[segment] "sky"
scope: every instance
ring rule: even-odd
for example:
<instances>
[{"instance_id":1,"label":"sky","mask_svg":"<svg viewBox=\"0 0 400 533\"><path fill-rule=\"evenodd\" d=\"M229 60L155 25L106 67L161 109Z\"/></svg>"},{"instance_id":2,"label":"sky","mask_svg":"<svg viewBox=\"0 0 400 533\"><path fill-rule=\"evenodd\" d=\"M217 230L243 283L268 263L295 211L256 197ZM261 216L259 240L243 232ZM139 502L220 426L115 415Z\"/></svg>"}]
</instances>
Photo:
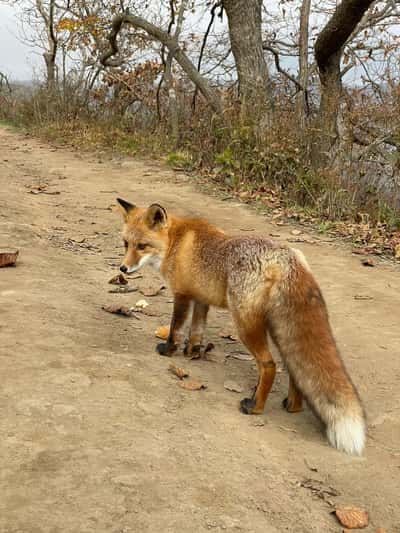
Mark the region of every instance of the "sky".
<instances>
[{"instance_id":1,"label":"sky","mask_svg":"<svg viewBox=\"0 0 400 533\"><path fill-rule=\"evenodd\" d=\"M27 45L21 42L18 37L19 33L19 25L18 21L14 15L14 11L11 7L0 4L0 71L6 75L12 81L24 81L31 80L35 71L42 68L42 58Z\"/></svg>"}]
</instances>

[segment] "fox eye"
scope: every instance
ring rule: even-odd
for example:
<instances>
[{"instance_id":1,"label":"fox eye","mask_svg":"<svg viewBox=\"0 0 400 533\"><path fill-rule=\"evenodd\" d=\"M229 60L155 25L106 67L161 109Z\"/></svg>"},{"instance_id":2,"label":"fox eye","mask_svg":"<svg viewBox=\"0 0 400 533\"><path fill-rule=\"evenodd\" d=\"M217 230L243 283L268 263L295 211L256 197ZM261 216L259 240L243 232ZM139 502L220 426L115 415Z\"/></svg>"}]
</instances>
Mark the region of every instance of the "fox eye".
<instances>
[{"instance_id":1,"label":"fox eye","mask_svg":"<svg viewBox=\"0 0 400 533\"><path fill-rule=\"evenodd\" d=\"M128 241L126 240L123 241L125 249L128 249Z\"/></svg>"},{"instance_id":2,"label":"fox eye","mask_svg":"<svg viewBox=\"0 0 400 533\"><path fill-rule=\"evenodd\" d=\"M145 243L138 243L137 245L137 249L140 250L144 250L147 246L147 244Z\"/></svg>"}]
</instances>

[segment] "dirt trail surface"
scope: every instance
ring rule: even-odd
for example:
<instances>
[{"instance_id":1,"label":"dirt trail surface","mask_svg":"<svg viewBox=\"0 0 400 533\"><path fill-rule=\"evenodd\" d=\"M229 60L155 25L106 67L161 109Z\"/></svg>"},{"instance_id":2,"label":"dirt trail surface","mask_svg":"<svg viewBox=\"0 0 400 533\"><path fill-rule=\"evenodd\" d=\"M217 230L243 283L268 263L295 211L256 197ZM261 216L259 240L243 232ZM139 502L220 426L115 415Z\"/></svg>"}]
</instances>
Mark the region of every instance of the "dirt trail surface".
<instances>
[{"instance_id":1,"label":"dirt trail surface","mask_svg":"<svg viewBox=\"0 0 400 533\"><path fill-rule=\"evenodd\" d=\"M342 532L331 511L336 504L360 505L370 512L369 533L382 526L390 533L400 532L400 290L399 269L387 263L368 269L342 245L313 236L317 243L297 243L307 256L326 297L336 338L350 373L359 390L368 414L369 436L364 458L349 457L329 447L318 422L309 411L290 415L281 408L289 379L281 367L263 416L243 416L238 409L239 400L253 388L256 378L255 365L238 341L220 338L220 331L234 332L228 313L214 309L209 317L208 337L216 346L209 361L192 361L180 356L165 359L155 354L155 328L169 323L171 296L168 290L149 298L139 292L112 295L108 281L116 272L122 255L119 215L110 209L117 195L142 205L156 201L179 214L202 215L229 231L278 235L280 241L294 240L291 227L277 227L244 206L208 197L196 190L188 176L176 175L151 162L122 159L107 160L55 148L20 134L0 129L0 248L20 248L18 267L0 269L1 438L0 443L0 531L6 533L110 532L114 533L231 531L236 532ZM130 305L144 298L150 303L147 315L139 314L140 320L108 314L101 307L111 303ZM185 391L167 368L172 361L190 372L191 377L208 385L206 391ZM161 285L161 279L146 269L142 278L129 280L131 285L141 290ZM224 385L244 390L241 394L226 389Z\"/></svg>"}]
</instances>

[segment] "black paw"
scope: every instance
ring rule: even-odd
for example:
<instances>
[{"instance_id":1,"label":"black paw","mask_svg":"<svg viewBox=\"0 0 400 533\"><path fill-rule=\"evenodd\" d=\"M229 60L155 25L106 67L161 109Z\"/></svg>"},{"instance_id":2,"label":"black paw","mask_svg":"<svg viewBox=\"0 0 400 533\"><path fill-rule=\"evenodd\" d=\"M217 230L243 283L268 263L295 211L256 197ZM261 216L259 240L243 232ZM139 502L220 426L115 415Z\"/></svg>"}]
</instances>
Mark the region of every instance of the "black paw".
<instances>
[{"instance_id":1,"label":"black paw","mask_svg":"<svg viewBox=\"0 0 400 533\"><path fill-rule=\"evenodd\" d=\"M164 356L170 356L176 351L177 347L177 346L168 342L164 343L161 343L157 344L156 349L159 355Z\"/></svg>"},{"instance_id":2,"label":"black paw","mask_svg":"<svg viewBox=\"0 0 400 533\"><path fill-rule=\"evenodd\" d=\"M250 398L244 398L240 403L240 411L245 414L252 414L256 404L255 400Z\"/></svg>"}]
</instances>

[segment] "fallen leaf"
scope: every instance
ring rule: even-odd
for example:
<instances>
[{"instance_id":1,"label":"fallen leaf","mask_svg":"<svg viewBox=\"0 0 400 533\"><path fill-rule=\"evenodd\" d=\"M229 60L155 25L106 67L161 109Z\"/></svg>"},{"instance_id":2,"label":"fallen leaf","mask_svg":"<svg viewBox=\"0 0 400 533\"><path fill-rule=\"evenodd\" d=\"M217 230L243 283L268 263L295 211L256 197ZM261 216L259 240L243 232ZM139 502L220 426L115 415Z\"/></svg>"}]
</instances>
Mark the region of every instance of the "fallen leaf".
<instances>
[{"instance_id":1,"label":"fallen leaf","mask_svg":"<svg viewBox=\"0 0 400 533\"><path fill-rule=\"evenodd\" d=\"M368 295L354 295L354 299L357 300L373 300L373 297L372 297Z\"/></svg>"},{"instance_id":2,"label":"fallen leaf","mask_svg":"<svg viewBox=\"0 0 400 533\"><path fill-rule=\"evenodd\" d=\"M111 278L108 283L110 284L117 285L127 285L128 283L128 281L121 272Z\"/></svg>"},{"instance_id":3,"label":"fallen leaf","mask_svg":"<svg viewBox=\"0 0 400 533\"><path fill-rule=\"evenodd\" d=\"M170 326L168 325L166 326L160 326L155 332L155 336L160 339L165 340L168 338L170 330Z\"/></svg>"},{"instance_id":4,"label":"fallen leaf","mask_svg":"<svg viewBox=\"0 0 400 533\"><path fill-rule=\"evenodd\" d=\"M125 305L113 304L110 305L104 306L103 305L102 309L110 313L126 316L130 317L132 316L138 319L134 314L133 310L129 307Z\"/></svg>"},{"instance_id":5,"label":"fallen leaf","mask_svg":"<svg viewBox=\"0 0 400 533\"><path fill-rule=\"evenodd\" d=\"M145 309L149 304L146 300L142 299L143 300L138 300L135 305L135 307L141 309Z\"/></svg>"},{"instance_id":6,"label":"fallen leaf","mask_svg":"<svg viewBox=\"0 0 400 533\"><path fill-rule=\"evenodd\" d=\"M387 530L383 528L380 528L376 529L375 533L387 533Z\"/></svg>"},{"instance_id":7,"label":"fallen leaf","mask_svg":"<svg viewBox=\"0 0 400 533\"><path fill-rule=\"evenodd\" d=\"M297 229L293 229L291 232L292 235L297 236L302 234L302 231Z\"/></svg>"},{"instance_id":8,"label":"fallen leaf","mask_svg":"<svg viewBox=\"0 0 400 533\"><path fill-rule=\"evenodd\" d=\"M242 393L243 391L243 387L240 386L240 385L233 381L229 380L228 380L224 382L224 388L227 390L238 393Z\"/></svg>"},{"instance_id":9,"label":"fallen leaf","mask_svg":"<svg viewBox=\"0 0 400 533\"><path fill-rule=\"evenodd\" d=\"M364 248L356 248L352 250L352 253L358 255L365 255L369 253L369 250L368 250Z\"/></svg>"},{"instance_id":10,"label":"fallen leaf","mask_svg":"<svg viewBox=\"0 0 400 533\"><path fill-rule=\"evenodd\" d=\"M253 360L253 356L249 354L242 352L231 352L233 353L229 353L226 357L226 359L231 358L243 361L249 361Z\"/></svg>"},{"instance_id":11,"label":"fallen leaf","mask_svg":"<svg viewBox=\"0 0 400 533\"><path fill-rule=\"evenodd\" d=\"M50 192L46 191L47 187L48 186L44 187L39 186L39 187L33 189L28 192L35 195L40 194L55 195L59 195L60 193L60 191L56 191Z\"/></svg>"},{"instance_id":12,"label":"fallen leaf","mask_svg":"<svg viewBox=\"0 0 400 533\"><path fill-rule=\"evenodd\" d=\"M124 294L128 293L135 292L139 289L137 287L125 286L117 286L117 287L108 291L109 293L118 294Z\"/></svg>"},{"instance_id":13,"label":"fallen leaf","mask_svg":"<svg viewBox=\"0 0 400 533\"><path fill-rule=\"evenodd\" d=\"M339 495L339 492L335 489L333 487L325 486L324 483L318 480L314 479L307 478L300 482L300 486L307 489L311 491L312 494L325 501L330 505L333 505L329 498L331 496L335 497ZM278 426L283 429L288 430L286 427Z\"/></svg>"},{"instance_id":14,"label":"fallen leaf","mask_svg":"<svg viewBox=\"0 0 400 533\"><path fill-rule=\"evenodd\" d=\"M361 262L363 266L371 267L375 267L376 265L376 263L371 259L365 259L361 261Z\"/></svg>"},{"instance_id":15,"label":"fallen leaf","mask_svg":"<svg viewBox=\"0 0 400 533\"><path fill-rule=\"evenodd\" d=\"M337 507L334 512L341 525L349 529L361 529L367 527L369 522L369 518L368 513L366 510L360 508L349 506L344 507Z\"/></svg>"},{"instance_id":16,"label":"fallen leaf","mask_svg":"<svg viewBox=\"0 0 400 533\"><path fill-rule=\"evenodd\" d=\"M162 285L158 287L149 287L144 289L140 289L140 291L144 296L149 297L153 297L159 295L162 291L166 289L167 288L163 285Z\"/></svg>"},{"instance_id":17,"label":"fallen leaf","mask_svg":"<svg viewBox=\"0 0 400 533\"><path fill-rule=\"evenodd\" d=\"M307 459L304 459L304 461L306 465L309 469L310 470L314 472L318 472L318 468L313 466L308 463Z\"/></svg>"},{"instance_id":18,"label":"fallen leaf","mask_svg":"<svg viewBox=\"0 0 400 533\"><path fill-rule=\"evenodd\" d=\"M279 238L281 235L277 233L269 233L269 236L275 238Z\"/></svg>"},{"instance_id":19,"label":"fallen leaf","mask_svg":"<svg viewBox=\"0 0 400 533\"><path fill-rule=\"evenodd\" d=\"M193 391L205 389L208 388L206 387L208 386L201 382L192 380L193 381L183 381L179 383L181 387L187 390Z\"/></svg>"},{"instance_id":20,"label":"fallen leaf","mask_svg":"<svg viewBox=\"0 0 400 533\"><path fill-rule=\"evenodd\" d=\"M13 251L0 251L0 267L13 266L15 265L19 253L18 249Z\"/></svg>"},{"instance_id":21,"label":"fallen leaf","mask_svg":"<svg viewBox=\"0 0 400 533\"><path fill-rule=\"evenodd\" d=\"M317 241L307 238L304 238L300 237L298 238L288 238L287 241L293 243L300 243L315 244Z\"/></svg>"},{"instance_id":22,"label":"fallen leaf","mask_svg":"<svg viewBox=\"0 0 400 533\"><path fill-rule=\"evenodd\" d=\"M236 342L239 339L236 337L231 333L225 331L221 331L219 334L219 337L226 339L228 339Z\"/></svg>"},{"instance_id":23,"label":"fallen leaf","mask_svg":"<svg viewBox=\"0 0 400 533\"><path fill-rule=\"evenodd\" d=\"M180 379L182 379L189 376L189 374L186 370L171 363L169 366L168 370L175 375Z\"/></svg>"}]
</instances>

